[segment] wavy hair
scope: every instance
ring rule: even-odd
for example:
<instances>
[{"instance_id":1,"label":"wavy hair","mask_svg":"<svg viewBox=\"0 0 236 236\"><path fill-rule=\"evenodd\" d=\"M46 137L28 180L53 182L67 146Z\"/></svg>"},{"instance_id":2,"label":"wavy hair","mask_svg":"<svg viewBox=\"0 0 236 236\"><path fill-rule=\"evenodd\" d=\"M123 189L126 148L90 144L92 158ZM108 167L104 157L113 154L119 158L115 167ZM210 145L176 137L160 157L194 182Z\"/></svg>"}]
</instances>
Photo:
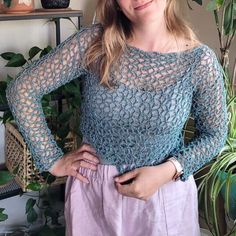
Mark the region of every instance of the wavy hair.
<instances>
[{"instance_id":1,"label":"wavy hair","mask_svg":"<svg viewBox=\"0 0 236 236\"><path fill-rule=\"evenodd\" d=\"M120 9L118 4L117 4L116 0L98 0L96 11L97 16L98 20L101 24L103 29L102 31L91 44L85 53L83 62L85 67L89 69L93 69L95 64L99 61L100 83L110 88L109 79L109 75L112 67L116 67L116 63L119 59L124 50L125 52L127 39L132 38L132 25L130 21L123 13ZM176 37L181 37L186 39L192 42L198 41L196 35L186 21L180 16L179 11L178 0L167 0L166 8L164 14L167 30Z\"/></svg>"}]
</instances>

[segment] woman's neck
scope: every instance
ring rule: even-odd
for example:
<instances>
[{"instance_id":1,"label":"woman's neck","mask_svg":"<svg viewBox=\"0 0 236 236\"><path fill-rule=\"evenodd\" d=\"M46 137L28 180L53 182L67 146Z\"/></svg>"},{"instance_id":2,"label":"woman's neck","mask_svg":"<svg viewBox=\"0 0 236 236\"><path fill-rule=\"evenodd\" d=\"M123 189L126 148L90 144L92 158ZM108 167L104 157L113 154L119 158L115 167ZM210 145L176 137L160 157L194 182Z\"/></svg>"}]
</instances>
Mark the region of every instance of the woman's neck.
<instances>
[{"instance_id":1,"label":"woman's neck","mask_svg":"<svg viewBox=\"0 0 236 236\"><path fill-rule=\"evenodd\" d=\"M177 47L176 46L176 41L174 35L169 32L166 27L166 24L163 22L148 22L141 24L137 25L133 25L132 31L133 35L134 36L127 41L128 44L142 49L148 51L153 51L166 52L172 50Z\"/></svg>"}]
</instances>

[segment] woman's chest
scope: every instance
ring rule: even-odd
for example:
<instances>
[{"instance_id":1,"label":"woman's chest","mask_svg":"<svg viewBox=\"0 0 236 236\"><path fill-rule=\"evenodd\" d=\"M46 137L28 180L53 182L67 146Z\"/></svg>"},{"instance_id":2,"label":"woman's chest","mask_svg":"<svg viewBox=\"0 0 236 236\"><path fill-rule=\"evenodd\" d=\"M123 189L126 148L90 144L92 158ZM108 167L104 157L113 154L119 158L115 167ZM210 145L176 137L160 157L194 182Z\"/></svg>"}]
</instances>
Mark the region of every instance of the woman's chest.
<instances>
[{"instance_id":1,"label":"woman's chest","mask_svg":"<svg viewBox=\"0 0 236 236\"><path fill-rule=\"evenodd\" d=\"M192 87L189 79L185 79L162 89L154 91L147 91L137 88L128 86L122 83L114 88L112 90L99 84L94 77L88 77L82 81L81 93L82 99L82 103L81 107L82 113L82 117L88 117L99 122L103 121L120 126L131 126L142 127L145 129L161 132L165 132L174 128L179 128L183 126L190 113L192 101Z\"/></svg>"}]
</instances>

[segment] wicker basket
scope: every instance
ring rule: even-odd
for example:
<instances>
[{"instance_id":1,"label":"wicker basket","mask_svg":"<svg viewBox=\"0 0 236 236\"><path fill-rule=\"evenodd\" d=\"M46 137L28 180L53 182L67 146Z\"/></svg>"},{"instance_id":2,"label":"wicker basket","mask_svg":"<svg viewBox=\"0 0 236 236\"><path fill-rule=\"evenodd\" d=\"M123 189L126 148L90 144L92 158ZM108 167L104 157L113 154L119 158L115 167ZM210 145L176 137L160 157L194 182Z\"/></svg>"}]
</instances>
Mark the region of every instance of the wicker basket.
<instances>
[{"instance_id":1,"label":"wicker basket","mask_svg":"<svg viewBox=\"0 0 236 236\"><path fill-rule=\"evenodd\" d=\"M17 171L15 179L22 189L23 191L27 191L26 188L29 183L36 181L41 184L45 183L44 179L36 168L28 148L22 136L17 129L15 124L7 123L6 125L5 138L6 142L5 143L5 150L6 166L12 174L17 167ZM66 141L65 149L69 151L75 149L77 146L76 137L69 134ZM57 177L55 181L51 184L54 185L61 184L66 182L67 177Z\"/></svg>"}]
</instances>

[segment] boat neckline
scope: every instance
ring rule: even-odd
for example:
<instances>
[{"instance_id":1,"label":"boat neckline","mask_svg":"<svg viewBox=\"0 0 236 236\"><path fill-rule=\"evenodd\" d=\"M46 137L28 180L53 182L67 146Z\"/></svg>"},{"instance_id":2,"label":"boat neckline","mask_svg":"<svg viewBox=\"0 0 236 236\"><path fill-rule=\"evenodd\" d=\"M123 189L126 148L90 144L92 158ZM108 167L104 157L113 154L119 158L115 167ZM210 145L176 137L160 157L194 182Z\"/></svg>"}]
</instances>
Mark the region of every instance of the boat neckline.
<instances>
[{"instance_id":1,"label":"boat neckline","mask_svg":"<svg viewBox=\"0 0 236 236\"><path fill-rule=\"evenodd\" d=\"M127 44L126 45L127 49L129 49L131 51L136 52L147 55L152 56L150 55L157 56L155 55L164 56L180 56L180 55L192 53L199 50L200 49L201 49L206 46L204 44L200 44L196 46L186 50L175 52L166 52L150 51L146 51L137 47Z\"/></svg>"}]
</instances>

